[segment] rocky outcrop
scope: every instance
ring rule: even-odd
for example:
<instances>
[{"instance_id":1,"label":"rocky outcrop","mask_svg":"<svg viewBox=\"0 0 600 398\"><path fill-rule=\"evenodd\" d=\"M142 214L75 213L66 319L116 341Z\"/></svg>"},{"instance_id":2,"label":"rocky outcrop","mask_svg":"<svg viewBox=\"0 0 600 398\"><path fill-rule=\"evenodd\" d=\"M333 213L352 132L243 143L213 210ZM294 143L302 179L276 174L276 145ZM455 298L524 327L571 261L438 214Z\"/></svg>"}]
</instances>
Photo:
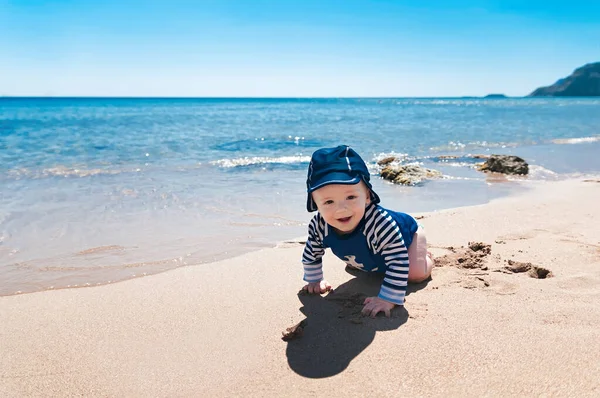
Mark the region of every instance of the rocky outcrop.
<instances>
[{"instance_id":1,"label":"rocky outcrop","mask_svg":"<svg viewBox=\"0 0 600 398\"><path fill-rule=\"evenodd\" d=\"M485 172L493 172L506 174L527 175L529 170L528 163L523 159L517 156L507 155L491 155L478 169Z\"/></svg>"},{"instance_id":2,"label":"rocky outcrop","mask_svg":"<svg viewBox=\"0 0 600 398\"><path fill-rule=\"evenodd\" d=\"M416 165L403 165L388 163L380 172L381 176L385 179L393 182L397 184L408 185L416 185L427 179L438 178L442 176L441 172Z\"/></svg>"},{"instance_id":3,"label":"rocky outcrop","mask_svg":"<svg viewBox=\"0 0 600 398\"><path fill-rule=\"evenodd\" d=\"M529 95L533 97L540 96L600 96L600 62L587 64L577 69L568 77L561 79L552 85L538 88Z\"/></svg>"}]
</instances>

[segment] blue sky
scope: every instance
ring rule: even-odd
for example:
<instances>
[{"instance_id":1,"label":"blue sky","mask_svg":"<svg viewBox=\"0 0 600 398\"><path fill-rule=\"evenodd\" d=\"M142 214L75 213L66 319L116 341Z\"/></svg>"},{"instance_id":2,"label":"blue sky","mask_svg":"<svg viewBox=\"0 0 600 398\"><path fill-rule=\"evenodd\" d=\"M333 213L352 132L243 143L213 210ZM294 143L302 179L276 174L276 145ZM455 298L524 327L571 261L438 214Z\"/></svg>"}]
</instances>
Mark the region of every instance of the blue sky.
<instances>
[{"instance_id":1,"label":"blue sky","mask_svg":"<svg viewBox=\"0 0 600 398\"><path fill-rule=\"evenodd\" d=\"M0 95L45 96L254 96L262 97L353 96L456 96L501 93L518 96L527 94L538 86L550 84L588 62L600 61L600 1L497 1L287 0L101 1L74 0L52 1L30 0L0 0Z\"/></svg>"}]
</instances>

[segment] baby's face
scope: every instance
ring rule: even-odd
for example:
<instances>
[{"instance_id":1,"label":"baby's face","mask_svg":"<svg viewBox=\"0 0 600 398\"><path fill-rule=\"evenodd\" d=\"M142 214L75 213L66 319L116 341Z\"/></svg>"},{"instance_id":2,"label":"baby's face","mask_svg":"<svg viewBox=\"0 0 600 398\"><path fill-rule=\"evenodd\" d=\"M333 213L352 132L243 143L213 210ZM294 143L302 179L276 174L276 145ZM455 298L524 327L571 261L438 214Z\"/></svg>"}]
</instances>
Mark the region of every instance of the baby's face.
<instances>
[{"instance_id":1,"label":"baby's face","mask_svg":"<svg viewBox=\"0 0 600 398\"><path fill-rule=\"evenodd\" d=\"M316 190L312 193L313 199L317 206L319 212L326 222L336 230L341 233L350 233L358 226L364 215L365 209L370 203L370 197L369 190L362 181L354 185L334 184L330 184Z\"/></svg>"}]
</instances>

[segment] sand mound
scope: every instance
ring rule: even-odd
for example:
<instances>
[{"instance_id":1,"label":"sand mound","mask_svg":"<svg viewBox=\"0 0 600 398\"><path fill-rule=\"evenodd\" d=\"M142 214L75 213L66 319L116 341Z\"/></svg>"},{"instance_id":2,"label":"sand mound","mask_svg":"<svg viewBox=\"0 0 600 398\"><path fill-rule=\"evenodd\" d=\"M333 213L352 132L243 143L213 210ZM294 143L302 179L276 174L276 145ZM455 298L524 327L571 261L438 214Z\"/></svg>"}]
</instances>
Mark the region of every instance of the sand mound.
<instances>
[{"instance_id":1,"label":"sand mound","mask_svg":"<svg viewBox=\"0 0 600 398\"><path fill-rule=\"evenodd\" d=\"M487 269L485 264L487 256L491 255L491 245L481 242L469 242L468 247L447 247L452 253L439 257L435 258L435 263L436 267L454 266L456 267L468 269Z\"/></svg>"}]
</instances>

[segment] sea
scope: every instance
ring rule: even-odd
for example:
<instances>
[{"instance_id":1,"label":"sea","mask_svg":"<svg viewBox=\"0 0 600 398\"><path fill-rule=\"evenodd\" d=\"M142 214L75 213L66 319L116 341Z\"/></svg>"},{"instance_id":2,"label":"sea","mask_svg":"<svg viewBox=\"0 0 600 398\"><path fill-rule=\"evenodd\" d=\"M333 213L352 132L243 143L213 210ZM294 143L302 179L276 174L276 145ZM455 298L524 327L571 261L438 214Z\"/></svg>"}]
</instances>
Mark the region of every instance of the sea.
<instances>
[{"instance_id":1,"label":"sea","mask_svg":"<svg viewBox=\"0 0 600 398\"><path fill-rule=\"evenodd\" d=\"M311 214L306 211L306 170L313 150L347 143L360 153L370 167L374 188L382 199L382 206L409 213L431 212L454 207L475 205L531 188L537 182L600 174L600 98L346 98L302 99L229 98L4 98L0 98L0 295L23 294L55 289L91 287L154 274L184 266L211 266L216 261L304 236ZM443 177L413 186L396 185L380 179L377 161L392 155L407 164L415 163L442 172ZM528 177L497 177L477 171L476 164L482 161L474 155L505 154L521 156L531 165ZM300 258L297 264L283 265L297 268L301 279Z\"/></svg>"}]
</instances>

